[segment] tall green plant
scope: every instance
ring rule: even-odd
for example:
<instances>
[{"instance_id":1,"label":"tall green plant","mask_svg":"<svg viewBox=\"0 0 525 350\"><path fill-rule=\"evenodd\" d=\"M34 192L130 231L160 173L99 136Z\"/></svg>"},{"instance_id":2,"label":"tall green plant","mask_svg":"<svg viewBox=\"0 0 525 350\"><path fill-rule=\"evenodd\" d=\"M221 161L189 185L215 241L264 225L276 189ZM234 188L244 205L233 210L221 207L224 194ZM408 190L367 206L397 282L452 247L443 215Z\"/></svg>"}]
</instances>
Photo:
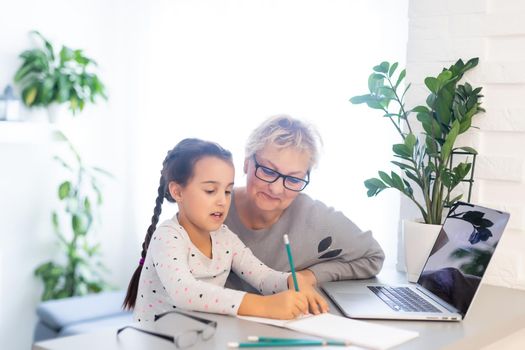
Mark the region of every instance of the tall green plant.
<instances>
[{"instance_id":1,"label":"tall green plant","mask_svg":"<svg viewBox=\"0 0 525 350\"><path fill-rule=\"evenodd\" d=\"M14 80L20 87L22 91L22 100L27 107L38 106L48 106L53 103L68 103L70 109L74 114L82 110L87 102L95 103L97 97L107 98L104 85L97 75L90 70L97 65L94 60L84 55L83 51L79 49L71 49L65 46L57 53L50 41L37 31L29 32L37 41L38 47L23 52L20 56L22 63L15 75Z\"/></svg>"},{"instance_id":2,"label":"tall green plant","mask_svg":"<svg viewBox=\"0 0 525 350\"><path fill-rule=\"evenodd\" d=\"M419 209L425 222L429 224L441 224L443 209L460 199L462 194L450 199L450 194L467 175L471 171L472 163L467 160L456 165L451 162L454 151L463 151L473 155L477 154L476 150L470 147L454 147L457 137L472 127L472 117L485 110L481 106L481 87L473 88L469 83L459 84L465 72L477 66L479 58L472 58L465 64L461 59L448 68L444 68L438 76L425 78L424 83L430 92L426 100L426 104L410 108L405 105L404 97L411 84L402 89L402 83L407 73L404 69L397 73L398 63L383 62L373 68L373 72L368 79L369 94L353 97L349 100L354 104L366 103L370 108L382 111L384 117L389 120L400 136L402 143L392 145L392 149L397 160L391 162L400 169L400 175L392 170L389 174L379 170L379 178L371 178L365 181L365 185L368 190L367 195L371 197L388 188L395 188L410 199ZM416 136L413 123L418 123L423 131L421 137ZM412 183L417 186L421 196L415 195Z\"/></svg>"},{"instance_id":3,"label":"tall green plant","mask_svg":"<svg viewBox=\"0 0 525 350\"><path fill-rule=\"evenodd\" d=\"M103 274L108 271L100 261L100 244L93 244L89 234L93 229L103 198L99 182L99 175L112 176L103 169L86 165L72 144L63 133L57 131L57 137L66 143L71 154L72 162L57 156L53 157L62 167L68 171L70 178L60 183L58 190L58 197L62 207L61 211L53 211L51 217L53 227L63 254L63 264L51 260L42 264L35 269L35 275L41 279L44 285L42 300L57 299L90 293L95 293L107 288L108 284L104 281Z\"/></svg>"}]
</instances>

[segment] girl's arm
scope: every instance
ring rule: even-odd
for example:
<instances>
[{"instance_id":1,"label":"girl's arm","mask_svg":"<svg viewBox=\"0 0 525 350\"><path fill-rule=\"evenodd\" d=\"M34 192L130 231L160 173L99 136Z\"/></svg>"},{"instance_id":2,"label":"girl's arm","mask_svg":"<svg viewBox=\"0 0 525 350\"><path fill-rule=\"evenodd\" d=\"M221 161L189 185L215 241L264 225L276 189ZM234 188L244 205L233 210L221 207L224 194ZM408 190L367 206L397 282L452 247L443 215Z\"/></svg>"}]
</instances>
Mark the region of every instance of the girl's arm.
<instances>
[{"instance_id":1,"label":"girl's arm","mask_svg":"<svg viewBox=\"0 0 525 350\"><path fill-rule=\"evenodd\" d=\"M184 233L179 232L177 227L170 225L165 225L158 228L153 235L148 251L154 265L150 267L155 269L164 288L175 306L185 309L197 311L237 315L244 315L283 319L291 319L308 310L308 300L306 295L292 291L286 289L286 274L274 272L276 276L284 276L284 291L268 296L261 296L240 291L229 289L196 279L191 272L188 262L190 247ZM154 299L161 291L151 290L149 295L152 303L162 303L166 300Z\"/></svg>"}]
</instances>

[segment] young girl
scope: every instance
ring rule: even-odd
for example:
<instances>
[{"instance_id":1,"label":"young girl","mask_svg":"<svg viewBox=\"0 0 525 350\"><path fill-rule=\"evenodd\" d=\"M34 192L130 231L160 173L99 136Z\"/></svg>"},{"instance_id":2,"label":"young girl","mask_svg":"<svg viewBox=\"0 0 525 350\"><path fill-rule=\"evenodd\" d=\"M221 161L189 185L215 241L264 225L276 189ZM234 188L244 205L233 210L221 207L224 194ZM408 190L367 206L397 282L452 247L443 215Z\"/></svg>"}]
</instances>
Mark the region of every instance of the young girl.
<instances>
[{"instance_id":1,"label":"young girl","mask_svg":"<svg viewBox=\"0 0 525 350\"><path fill-rule=\"evenodd\" d=\"M230 206L234 175L231 153L216 144L196 139L185 139L169 152L164 162L152 222L146 234L139 264L130 282L124 304L125 308L134 308L134 316L137 321L152 321L155 315L176 308L235 315L248 315L282 319L289 319L310 311L315 314L328 311L326 302L315 290L299 279L301 293L287 288L293 285L289 274L272 270L259 261L234 233L223 224ZM230 270L255 287L264 296L223 288ZM171 219L164 222L156 228L164 198L178 204L178 214Z\"/></svg>"}]
</instances>

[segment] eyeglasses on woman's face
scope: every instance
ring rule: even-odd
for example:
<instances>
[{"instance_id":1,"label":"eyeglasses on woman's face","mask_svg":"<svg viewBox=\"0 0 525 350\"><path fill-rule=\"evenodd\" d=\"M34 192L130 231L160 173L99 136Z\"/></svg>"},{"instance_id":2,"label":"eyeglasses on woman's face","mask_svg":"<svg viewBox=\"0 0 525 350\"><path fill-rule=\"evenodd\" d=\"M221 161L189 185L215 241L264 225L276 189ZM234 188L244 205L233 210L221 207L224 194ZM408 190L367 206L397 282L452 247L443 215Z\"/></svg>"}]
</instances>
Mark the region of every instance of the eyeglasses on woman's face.
<instances>
[{"instance_id":1,"label":"eyeglasses on woman's face","mask_svg":"<svg viewBox=\"0 0 525 350\"><path fill-rule=\"evenodd\" d=\"M195 345L199 340L199 338L206 340L210 339L215 333L217 326L217 322L184 313L184 312L173 310L155 316L155 321L169 314L179 314L205 324L205 329L191 329L172 336L155 332L132 326L126 326L117 330L117 337L124 329L132 329L167 340L174 343L177 348L186 348Z\"/></svg>"},{"instance_id":2,"label":"eyeglasses on woman's face","mask_svg":"<svg viewBox=\"0 0 525 350\"><path fill-rule=\"evenodd\" d=\"M283 178L283 186L287 189L292 191L299 192L303 190L308 185L309 181L309 172L307 172L304 179L297 177L282 174L275 170L262 165L257 162L255 154L254 153L253 158L255 166L255 176L259 179L263 181L268 183L272 183L276 182L279 178Z\"/></svg>"}]
</instances>

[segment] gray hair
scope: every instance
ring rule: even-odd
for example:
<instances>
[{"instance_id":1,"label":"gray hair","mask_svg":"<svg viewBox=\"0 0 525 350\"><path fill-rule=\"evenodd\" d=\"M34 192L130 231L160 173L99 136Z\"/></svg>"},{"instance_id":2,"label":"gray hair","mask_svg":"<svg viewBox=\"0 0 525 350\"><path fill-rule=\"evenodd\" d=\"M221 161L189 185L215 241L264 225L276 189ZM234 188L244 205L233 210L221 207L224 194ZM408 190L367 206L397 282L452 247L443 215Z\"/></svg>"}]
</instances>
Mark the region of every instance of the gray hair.
<instances>
[{"instance_id":1,"label":"gray hair","mask_svg":"<svg viewBox=\"0 0 525 350\"><path fill-rule=\"evenodd\" d=\"M278 148L284 148L293 147L301 151L307 151L310 155L310 169L317 164L322 143L321 136L314 126L298 119L293 118L287 115L277 115L267 119L254 130L253 130L248 139L245 149L245 155L247 159L268 145L272 145Z\"/></svg>"}]
</instances>

